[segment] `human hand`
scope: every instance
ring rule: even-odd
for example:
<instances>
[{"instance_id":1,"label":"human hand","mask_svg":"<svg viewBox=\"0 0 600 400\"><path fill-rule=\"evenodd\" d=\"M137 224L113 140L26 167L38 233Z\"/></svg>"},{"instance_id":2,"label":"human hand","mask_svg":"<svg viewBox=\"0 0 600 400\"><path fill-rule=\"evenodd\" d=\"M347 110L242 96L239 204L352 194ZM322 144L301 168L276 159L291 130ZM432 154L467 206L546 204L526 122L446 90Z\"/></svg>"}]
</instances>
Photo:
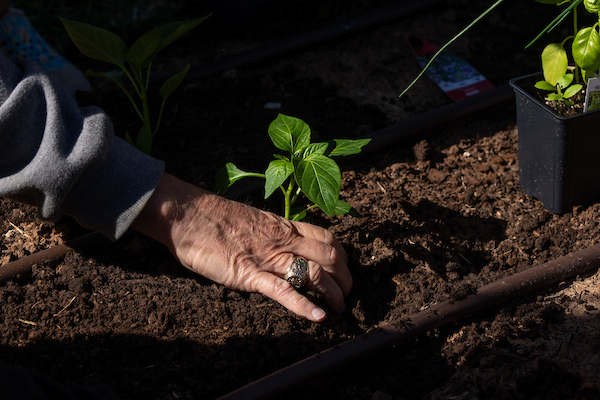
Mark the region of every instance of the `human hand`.
<instances>
[{"instance_id":1,"label":"human hand","mask_svg":"<svg viewBox=\"0 0 600 400\"><path fill-rule=\"evenodd\" d=\"M229 200L182 181L165 173L154 194L134 223L132 228L153 238L166 245L177 259L187 268L229 288L249 292L259 292L280 303L291 311L312 321L319 322L325 319L325 312L315 305L286 281L281 278L297 255L308 260L309 276L306 288L320 293L326 302L333 310L340 312L345 309L344 298L349 292L352 285L352 278L347 268L347 254L329 231L306 223L290 221L272 214L241 203Z\"/></svg>"}]
</instances>

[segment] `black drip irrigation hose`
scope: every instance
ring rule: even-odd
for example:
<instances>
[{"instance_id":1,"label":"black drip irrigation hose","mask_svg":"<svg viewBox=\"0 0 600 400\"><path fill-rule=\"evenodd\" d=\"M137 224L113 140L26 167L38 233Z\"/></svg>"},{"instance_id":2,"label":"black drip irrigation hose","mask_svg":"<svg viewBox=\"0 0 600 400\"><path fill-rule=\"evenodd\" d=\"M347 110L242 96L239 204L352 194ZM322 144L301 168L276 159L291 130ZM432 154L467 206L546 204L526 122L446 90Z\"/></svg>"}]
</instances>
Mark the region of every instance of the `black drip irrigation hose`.
<instances>
[{"instance_id":1,"label":"black drip irrigation hose","mask_svg":"<svg viewBox=\"0 0 600 400\"><path fill-rule=\"evenodd\" d=\"M361 154L367 154L379 150L397 142L408 139L474 113L504 102L513 98L514 94L507 84L447 105L383 129L372 134L365 136L373 140L364 148ZM0 284L6 281L29 273L33 265L43 262L55 260L64 256L68 251L75 250L80 251L98 246L105 242L104 236L97 233L92 233L55 247L47 249L8 263L0 267ZM245 185L234 186L228 193L228 197L234 197L254 188L254 183L250 181Z\"/></svg>"},{"instance_id":2,"label":"black drip irrigation hose","mask_svg":"<svg viewBox=\"0 0 600 400\"><path fill-rule=\"evenodd\" d=\"M293 387L330 373L336 369L373 354L393 345L477 312L583 273L600 266L600 243L590 247L537 266L486 285L478 289L476 293L461 300L449 300L433 306L408 318L397 324L393 322L381 324L379 330L369 332L300 361L217 399L220 400L241 400L266 399L290 391Z\"/></svg>"},{"instance_id":3,"label":"black drip irrigation hose","mask_svg":"<svg viewBox=\"0 0 600 400\"><path fill-rule=\"evenodd\" d=\"M220 399L261 399L271 397L324 372L370 354L398 342L412 337L508 299L591 269L599 264L600 250L597 246L556 260L483 287L474 295L455 302L447 301L411 317L406 321L403 329L399 329L390 324L382 324L379 330L367 333L285 368L225 396ZM222 60L189 75L187 80L197 79L225 70L266 60L270 58L348 35L397 18L403 17L440 2L440 0L426 0L418 2L405 2L345 23L324 28L284 40L278 43ZM363 153L373 152L399 141L404 140L513 98L513 91L505 85L448 105L386 128L368 136L372 141L364 148ZM108 240L99 233L93 233L8 263L0 267L0 284L10 280L28 276L33 265L59 259L71 251L82 251L95 248Z\"/></svg>"},{"instance_id":4,"label":"black drip irrigation hose","mask_svg":"<svg viewBox=\"0 0 600 400\"><path fill-rule=\"evenodd\" d=\"M506 84L466 98L461 100L421 114L406 121L400 122L371 134L363 137L372 139L370 143L363 148L363 153L368 153L385 148L394 143L414 137L422 133L455 121L475 113L510 100L514 98L514 91Z\"/></svg>"},{"instance_id":5,"label":"black drip irrigation hose","mask_svg":"<svg viewBox=\"0 0 600 400\"><path fill-rule=\"evenodd\" d=\"M285 55L327 42L340 39L397 19L403 18L441 3L442 0L423 0L419 1L403 1L396 5L386 7L348 21L334 24L289 37L267 45L231 56L190 71L186 77L186 81L192 81L231 69L254 64Z\"/></svg>"},{"instance_id":6,"label":"black drip irrigation hose","mask_svg":"<svg viewBox=\"0 0 600 400\"><path fill-rule=\"evenodd\" d=\"M441 2L441 0L423 0L418 2L405 2L385 8L341 24L336 24L283 40L275 44L243 53L214 63L196 72L188 75L187 80L198 79L225 70L266 60L270 58L353 34L385 22L404 17ZM367 136L373 140L363 150L364 154L378 150L395 142L415 136L423 132L508 100L514 96L508 84L476 95L426 113L406 121L399 123ZM105 239L100 234L90 234L74 240L69 243L50 248L8 263L0 267L0 284L6 281L29 273L33 264L58 259L71 250L78 250L80 245L84 243L86 248L98 247ZM230 196L244 192L249 189L239 185L228 192Z\"/></svg>"},{"instance_id":7,"label":"black drip irrigation hose","mask_svg":"<svg viewBox=\"0 0 600 400\"><path fill-rule=\"evenodd\" d=\"M28 276L31 272L33 265L57 260L63 257L70 251L83 251L95 248L104 243L108 242L108 239L100 233L94 232L74 239L62 244L43 250L37 252L30 255L8 263L0 267L0 284L10 280L19 280Z\"/></svg>"}]
</instances>

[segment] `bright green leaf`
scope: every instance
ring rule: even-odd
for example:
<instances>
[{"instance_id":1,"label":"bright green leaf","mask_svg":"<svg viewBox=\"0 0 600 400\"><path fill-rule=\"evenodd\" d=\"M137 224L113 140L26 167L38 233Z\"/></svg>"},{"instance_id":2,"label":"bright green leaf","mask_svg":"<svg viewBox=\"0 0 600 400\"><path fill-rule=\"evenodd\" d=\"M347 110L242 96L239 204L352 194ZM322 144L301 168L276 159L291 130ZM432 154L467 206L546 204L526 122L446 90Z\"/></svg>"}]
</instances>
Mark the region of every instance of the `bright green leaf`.
<instances>
[{"instance_id":1,"label":"bright green leaf","mask_svg":"<svg viewBox=\"0 0 600 400\"><path fill-rule=\"evenodd\" d=\"M574 76L573 74L564 74L563 76L558 79L557 83L561 89L564 89L568 87L573 82Z\"/></svg>"},{"instance_id":2,"label":"bright green leaf","mask_svg":"<svg viewBox=\"0 0 600 400\"><path fill-rule=\"evenodd\" d=\"M548 82L546 81L539 81L533 86L536 88L541 90L550 91L555 91L555 87Z\"/></svg>"},{"instance_id":3,"label":"bright green leaf","mask_svg":"<svg viewBox=\"0 0 600 400\"><path fill-rule=\"evenodd\" d=\"M547 99L552 101L555 100L560 100L564 98L565 97L562 94L554 93L548 95Z\"/></svg>"},{"instance_id":4,"label":"bright green leaf","mask_svg":"<svg viewBox=\"0 0 600 400\"><path fill-rule=\"evenodd\" d=\"M325 155L326 152L329 146L328 143L312 143L307 146L303 149L302 153L298 155L301 158L305 158L312 154L318 154Z\"/></svg>"},{"instance_id":5,"label":"bright green leaf","mask_svg":"<svg viewBox=\"0 0 600 400\"><path fill-rule=\"evenodd\" d=\"M564 98L570 98L574 96L583 89L583 86L580 84L576 84L567 88L564 93Z\"/></svg>"},{"instance_id":6,"label":"bright green leaf","mask_svg":"<svg viewBox=\"0 0 600 400\"><path fill-rule=\"evenodd\" d=\"M60 18L67 32L74 43L81 53L91 58L104 62L112 64L124 69L124 57L127 51L127 48L123 40L115 34L105 29L94 26L86 23Z\"/></svg>"},{"instance_id":7,"label":"bright green leaf","mask_svg":"<svg viewBox=\"0 0 600 400\"><path fill-rule=\"evenodd\" d=\"M591 13L595 14L600 12L600 0L584 0L584 5L586 10Z\"/></svg>"},{"instance_id":8,"label":"bright green leaf","mask_svg":"<svg viewBox=\"0 0 600 400\"><path fill-rule=\"evenodd\" d=\"M561 43L552 43L545 47L542 53L542 64L544 79L554 87L557 83L558 79L566 73L568 66L568 60L567 53Z\"/></svg>"},{"instance_id":9,"label":"bright green leaf","mask_svg":"<svg viewBox=\"0 0 600 400\"><path fill-rule=\"evenodd\" d=\"M294 169L291 162L282 160L274 160L276 161L271 161L265 173L266 180L265 181L265 194L264 199L268 198L276 189L282 185L289 176L293 173Z\"/></svg>"},{"instance_id":10,"label":"bright green leaf","mask_svg":"<svg viewBox=\"0 0 600 400\"><path fill-rule=\"evenodd\" d=\"M295 154L307 146L310 142L311 131L309 126L305 122L298 118L279 114L275 120L270 125L268 129L269 136L276 147L291 154Z\"/></svg>"},{"instance_id":11,"label":"bright green leaf","mask_svg":"<svg viewBox=\"0 0 600 400\"><path fill-rule=\"evenodd\" d=\"M290 220L295 221L300 221L306 217L307 213L306 211L301 211L303 212L293 213L293 211L290 215Z\"/></svg>"},{"instance_id":12,"label":"bright green leaf","mask_svg":"<svg viewBox=\"0 0 600 400\"><path fill-rule=\"evenodd\" d=\"M308 199L321 208L328 216L333 216L338 201L341 184L341 173L338 166L335 161L325 156L318 154L312 154L312 155L300 161L296 167L295 178L298 184Z\"/></svg>"},{"instance_id":13,"label":"bright green leaf","mask_svg":"<svg viewBox=\"0 0 600 400\"><path fill-rule=\"evenodd\" d=\"M179 22L168 23L160 26L157 29L160 33L162 39L158 50L160 50L173 42L197 26L211 15L206 15L208 16L188 20Z\"/></svg>"},{"instance_id":14,"label":"bright green leaf","mask_svg":"<svg viewBox=\"0 0 600 400\"><path fill-rule=\"evenodd\" d=\"M150 62L154 59L161 43L161 35L157 28L152 30L141 36L136 40L128 51L125 57L135 71L136 70L146 68Z\"/></svg>"},{"instance_id":15,"label":"bright green leaf","mask_svg":"<svg viewBox=\"0 0 600 400\"><path fill-rule=\"evenodd\" d=\"M165 101L174 91L182 82L189 69L190 65L188 64L183 70L172 76L164 82L162 86L160 87L159 92L160 95Z\"/></svg>"},{"instance_id":16,"label":"bright green leaf","mask_svg":"<svg viewBox=\"0 0 600 400\"><path fill-rule=\"evenodd\" d=\"M331 157L338 156L343 156L352 155L360 153L363 147L369 143L372 139L359 139L355 140L343 139L333 139L336 145L332 152L328 155Z\"/></svg>"},{"instance_id":17,"label":"bright green leaf","mask_svg":"<svg viewBox=\"0 0 600 400\"><path fill-rule=\"evenodd\" d=\"M360 213L349 204L342 200L338 200L338 201L335 208L334 214L337 215L343 215L348 214L352 216L357 218L361 218L362 216Z\"/></svg>"},{"instance_id":18,"label":"bright green leaf","mask_svg":"<svg viewBox=\"0 0 600 400\"><path fill-rule=\"evenodd\" d=\"M576 64L583 70L598 71L600 68L600 34L592 27L588 27L580 30L573 40L572 49L573 58Z\"/></svg>"},{"instance_id":19,"label":"bright green leaf","mask_svg":"<svg viewBox=\"0 0 600 400\"><path fill-rule=\"evenodd\" d=\"M232 163L227 163L224 167L219 170L216 175L215 192L219 194L224 194L229 187L237 181L245 177L264 177L264 175L248 172L243 171L238 168Z\"/></svg>"}]
</instances>

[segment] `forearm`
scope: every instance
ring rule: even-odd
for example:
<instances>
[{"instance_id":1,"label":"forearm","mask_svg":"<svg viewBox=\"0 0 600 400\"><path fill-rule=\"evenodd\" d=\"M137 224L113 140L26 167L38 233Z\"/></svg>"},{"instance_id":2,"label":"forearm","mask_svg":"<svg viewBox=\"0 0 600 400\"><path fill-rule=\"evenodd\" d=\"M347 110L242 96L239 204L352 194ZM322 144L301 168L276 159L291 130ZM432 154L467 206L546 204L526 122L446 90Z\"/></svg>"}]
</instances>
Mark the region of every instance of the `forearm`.
<instances>
[{"instance_id":1,"label":"forearm","mask_svg":"<svg viewBox=\"0 0 600 400\"><path fill-rule=\"evenodd\" d=\"M101 232L112 239L116 239L127 230L150 196L163 172L163 163L151 158L114 136L112 123L102 111L94 107L80 108L68 93L40 67L32 63L24 63L21 70L0 53L0 154L0 196L36 206L42 219L55 220L64 214L72 216L84 227Z\"/></svg>"},{"instance_id":2,"label":"forearm","mask_svg":"<svg viewBox=\"0 0 600 400\"><path fill-rule=\"evenodd\" d=\"M168 173L164 173L152 195L146 203L143 209L132 224L131 228L165 245L172 251L174 250L174 241L181 233L182 227L188 212L199 212L199 206L205 196L216 196L210 192L181 180Z\"/></svg>"}]
</instances>

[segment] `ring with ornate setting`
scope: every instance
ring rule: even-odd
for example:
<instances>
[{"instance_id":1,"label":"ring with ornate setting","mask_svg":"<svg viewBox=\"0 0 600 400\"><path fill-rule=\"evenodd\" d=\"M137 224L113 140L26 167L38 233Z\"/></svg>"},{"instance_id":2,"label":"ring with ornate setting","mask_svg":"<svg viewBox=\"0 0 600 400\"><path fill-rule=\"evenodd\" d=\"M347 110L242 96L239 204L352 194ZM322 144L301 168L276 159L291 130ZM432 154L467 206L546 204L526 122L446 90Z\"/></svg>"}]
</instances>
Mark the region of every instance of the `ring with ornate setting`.
<instances>
[{"instance_id":1,"label":"ring with ornate setting","mask_svg":"<svg viewBox=\"0 0 600 400\"><path fill-rule=\"evenodd\" d=\"M296 257L287 270L284 276L285 280L298 289L304 286L308 280L308 262L305 258L301 257Z\"/></svg>"}]
</instances>

